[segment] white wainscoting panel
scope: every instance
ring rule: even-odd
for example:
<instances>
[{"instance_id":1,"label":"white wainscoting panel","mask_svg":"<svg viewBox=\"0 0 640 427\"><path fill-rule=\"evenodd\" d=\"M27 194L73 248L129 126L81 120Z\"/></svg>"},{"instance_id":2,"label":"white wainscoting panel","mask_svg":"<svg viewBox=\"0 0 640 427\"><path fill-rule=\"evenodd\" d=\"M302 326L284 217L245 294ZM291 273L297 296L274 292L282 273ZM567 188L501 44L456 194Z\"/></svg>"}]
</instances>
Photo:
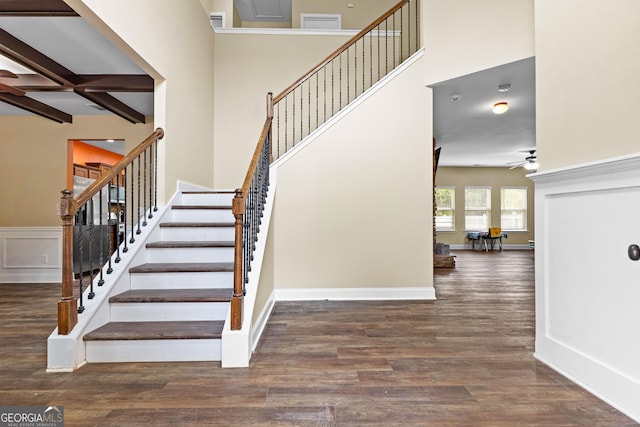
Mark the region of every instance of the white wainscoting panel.
<instances>
[{"instance_id":1,"label":"white wainscoting panel","mask_svg":"<svg viewBox=\"0 0 640 427\"><path fill-rule=\"evenodd\" d=\"M538 174L531 177L536 185L536 236L536 357L636 420L640 422L640 308L640 261L631 261L627 255L629 244L640 244L640 154Z\"/></svg>"},{"instance_id":2,"label":"white wainscoting panel","mask_svg":"<svg viewBox=\"0 0 640 427\"><path fill-rule=\"evenodd\" d=\"M61 281L62 269L62 227L0 227L0 283L55 283Z\"/></svg>"}]
</instances>

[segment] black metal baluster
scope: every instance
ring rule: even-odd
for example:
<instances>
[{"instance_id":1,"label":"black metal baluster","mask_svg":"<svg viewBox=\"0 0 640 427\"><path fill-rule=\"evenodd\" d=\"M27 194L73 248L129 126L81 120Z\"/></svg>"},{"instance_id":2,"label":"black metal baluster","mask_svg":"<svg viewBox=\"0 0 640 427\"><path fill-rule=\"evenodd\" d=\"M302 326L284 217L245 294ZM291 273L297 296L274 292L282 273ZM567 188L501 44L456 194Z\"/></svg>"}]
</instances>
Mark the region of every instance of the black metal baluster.
<instances>
[{"instance_id":1,"label":"black metal baluster","mask_svg":"<svg viewBox=\"0 0 640 427\"><path fill-rule=\"evenodd\" d=\"M148 218L151 219L153 218L152 200L153 196L153 189L152 189L154 181L154 152L153 147L154 149L155 142L150 145L149 150L150 155L149 168L150 173L149 184L149 211Z\"/></svg>"},{"instance_id":2,"label":"black metal baluster","mask_svg":"<svg viewBox=\"0 0 640 427\"><path fill-rule=\"evenodd\" d=\"M113 225L116 231L115 236L115 250L116 254L115 263L119 263L121 260L120 253L120 249L121 241L119 231L119 225L120 217L119 219L120 205L120 184L118 180L116 180L116 187L115 185L116 193L116 200L115 204L116 208L116 217L113 221ZM129 250L126 247L126 241L123 249L123 253ZM110 219L109 224L111 228L112 222ZM110 190L111 192L111 183L109 183Z\"/></svg>"},{"instance_id":3,"label":"black metal baluster","mask_svg":"<svg viewBox=\"0 0 640 427\"><path fill-rule=\"evenodd\" d=\"M122 178L122 188L125 195L124 198L124 206L120 206L120 184L118 180L117 189L118 191L116 219L118 225L116 230L116 234L118 243L124 242L124 245L122 251L124 253L128 252L127 239L126 240L127 220L126 210L127 198L126 194L127 172L126 166L123 171ZM120 223L122 222L122 227L124 231L121 237L120 234Z\"/></svg>"},{"instance_id":4,"label":"black metal baluster","mask_svg":"<svg viewBox=\"0 0 640 427\"><path fill-rule=\"evenodd\" d=\"M112 261L112 255L113 253L111 249L114 243L112 233L108 232L107 234L108 246L108 263L107 274L111 274L113 272ZM110 201L112 185L110 182L107 187L109 192L107 199L107 224L109 227L111 223L110 214Z\"/></svg>"},{"instance_id":5,"label":"black metal baluster","mask_svg":"<svg viewBox=\"0 0 640 427\"><path fill-rule=\"evenodd\" d=\"M403 47L404 41L403 43L404 38L403 27L403 8L400 8L399 13L400 11L400 62L401 64L404 59L403 52Z\"/></svg>"},{"instance_id":6,"label":"black metal baluster","mask_svg":"<svg viewBox=\"0 0 640 427\"><path fill-rule=\"evenodd\" d=\"M135 217L134 184L134 175L135 177L134 161L132 161L130 165L131 174L130 183L131 183L130 187L131 191L130 194L130 198L127 198L127 202L130 206L130 210L131 216L130 215L131 227L131 237L129 243L134 244L135 240L133 229L134 225Z\"/></svg>"},{"instance_id":7,"label":"black metal baluster","mask_svg":"<svg viewBox=\"0 0 640 427\"><path fill-rule=\"evenodd\" d=\"M83 290L84 292L83 274L84 268L83 263L84 257L83 240L84 238L83 233L83 229L85 225L86 219L86 204L81 207L79 211L80 217L77 222L78 226L78 264L79 288L78 313L82 313L85 308L83 304Z\"/></svg>"},{"instance_id":8,"label":"black metal baluster","mask_svg":"<svg viewBox=\"0 0 640 427\"><path fill-rule=\"evenodd\" d=\"M94 234L94 206L93 199L91 199L87 202L90 212L87 219L88 223L89 243L88 253L89 261L89 288L88 299L92 299L96 296L93 287L94 272L93 269L93 256Z\"/></svg>"},{"instance_id":9,"label":"black metal baluster","mask_svg":"<svg viewBox=\"0 0 640 427\"><path fill-rule=\"evenodd\" d=\"M142 226L146 227L147 223L146 218L146 210L147 212L146 205L147 180L147 150L145 150L143 154L144 154L144 159L143 163L144 167L143 176L143 186L142 197L143 201L142 222Z\"/></svg>"},{"instance_id":10,"label":"black metal baluster","mask_svg":"<svg viewBox=\"0 0 640 427\"><path fill-rule=\"evenodd\" d=\"M141 162L140 164L141 157L142 156L138 155L137 160L137 168L138 166L137 175L137 208L136 213L137 223L137 227L136 234L141 234L140 223L140 206L141 200L140 196L141 182Z\"/></svg>"},{"instance_id":11,"label":"black metal baluster","mask_svg":"<svg viewBox=\"0 0 640 427\"><path fill-rule=\"evenodd\" d=\"M157 180L158 174L157 170L158 154L158 140L156 139L153 144L155 148L154 167L153 165L154 173L154 206L153 210L154 212L158 211L157 202Z\"/></svg>"},{"instance_id":12,"label":"black metal baluster","mask_svg":"<svg viewBox=\"0 0 640 427\"><path fill-rule=\"evenodd\" d=\"M100 269L100 277L98 281L98 286L103 286L104 283L103 268L105 264L104 251L105 238L104 229L103 216L103 212L106 211L107 223L109 218L109 196L106 197L106 205L104 201L102 189L99 193L99 213L100 245L100 263L99 261ZM108 231L108 225L107 228Z\"/></svg>"}]
</instances>

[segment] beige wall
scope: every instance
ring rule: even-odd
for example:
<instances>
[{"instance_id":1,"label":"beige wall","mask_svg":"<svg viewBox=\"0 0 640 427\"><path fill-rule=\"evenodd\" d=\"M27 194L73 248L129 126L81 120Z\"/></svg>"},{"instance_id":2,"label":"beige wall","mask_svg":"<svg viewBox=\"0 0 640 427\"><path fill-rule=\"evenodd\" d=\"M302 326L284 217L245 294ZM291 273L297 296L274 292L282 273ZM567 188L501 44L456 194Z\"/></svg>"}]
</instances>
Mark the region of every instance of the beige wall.
<instances>
[{"instance_id":1,"label":"beige wall","mask_svg":"<svg viewBox=\"0 0 640 427\"><path fill-rule=\"evenodd\" d=\"M425 83L431 84L530 57L534 55L534 37L533 0L484 0L480 2L476 0L423 0L423 41L426 52Z\"/></svg>"},{"instance_id":2,"label":"beige wall","mask_svg":"<svg viewBox=\"0 0 640 427\"><path fill-rule=\"evenodd\" d=\"M247 34L216 34L215 97L215 153L214 180L216 188L236 188L241 185L266 117L266 94L271 90L275 95L317 64L348 39L344 36L330 36Z\"/></svg>"},{"instance_id":3,"label":"beige wall","mask_svg":"<svg viewBox=\"0 0 640 427\"><path fill-rule=\"evenodd\" d=\"M165 128L165 139L159 153L167 160L160 163L160 174L164 179L159 197L163 201L174 193L178 179L206 186L213 186L213 143L214 35L207 15L200 0L181 0L178 8L174 0L138 0L134 2L127 0L68 0L67 2L93 25L119 47L129 54L136 63L157 79L154 111L155 125Z\"/></svg>"},{"instance_id":4,"label":"beige wall","mask_svg":"<svg viewBox=\"0 0 640 427\"><path fill-rule=\"evenodd\" d=\"M464 219L464 192L465 186L491 186L491 226L500 226L500 187L527 187L527 232L507 232L508 238L502 243L507 244L528 245L528 240L534 240L534 189L533 182L525 176L525 170L521 168L511 170L507 168L475 167L439 167L436 176L436 185L443 186L455 186L455 232L437 232L437 242L453 245L469 244L466 238Z\"/></svg>"},{"instance_id":5,"label":"beige wall","mask_svg":"<svg viewBox=\"0 0 640 427\"><path fill-rule=\"evenodd\" d=\"M423 86L423 64L420 60L283 164L278 167L274 225L275 275L275 288L378 287L432 286L432 236L430 211L432 194L431 91Z\"/></svg>"},{"instance_id":6,"label":"beige wall","mask_svg":"<svg viewBox=\"0 0 640 427\"><path fill-rule=\"evenodd\" d=\"M0 182L0 193L5 201L0 212L0 227L53 226L61 226L61 221L56 209L61 195L60 191L66 187L67 161L67 140L72 139L125 139L128 150L142 141L153 132L153 124L132 124L116 116L73 116L73 124L61 124L36 116L25 116L0 116L0 138L1 142L0 169L4 178ZM153 121L150 116L147 121Z\"/></svg>"},{"instance_id":7,"label":"beige wall","mask_svg":"<svg viewBox=\"0 0 640 427\"><path fill-rule=\"evenodd\" d=\"M340 0L325 0L321 1L313 0L292 0L292 28L300 28L300 14L305 13L328 14L341 14L341 19L342 29L362 29L379 17L398 2L397 0L348 0L344 1ZM351 8L347 6L349 4L354 5Z\"/></svg>"},{"instance_id":8,"label":"beige wall","mask_svg":"<svg viewBox=\"0 0 640 427\"><path fill-rule=\"evenodd\" d=\"M638 117L637 101L640 97L640 5L637 0L614 0L606 2L591 0L536 0L535 14L536 24L536 91L537 153L541 171L632 153L640 151L640 121Z\"/></svg>"}]
</instances>

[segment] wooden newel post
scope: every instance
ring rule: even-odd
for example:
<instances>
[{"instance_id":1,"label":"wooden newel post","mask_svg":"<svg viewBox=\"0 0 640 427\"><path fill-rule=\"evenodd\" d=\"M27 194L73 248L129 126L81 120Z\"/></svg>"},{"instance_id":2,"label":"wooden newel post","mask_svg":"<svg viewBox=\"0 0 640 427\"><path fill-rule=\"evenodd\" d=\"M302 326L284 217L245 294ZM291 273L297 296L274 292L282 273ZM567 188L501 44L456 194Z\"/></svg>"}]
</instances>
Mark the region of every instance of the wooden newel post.
<instances>
[{"instance_id":1,"label":"wooden newel post","mask_svg":"<svg viewBox=\"0 0 640 427\"><path fill-rule=\"evenodd\" d=\"M62 191L63 195L60 202L60 214L62 219L63 231L63 248L62 281L61 298L58 304L58 334L67 336L77 323L77 299L73 294L73 231L75 208L75 202L73 198L73 191L66 189Z\"/></svg>"},{"instance_id":2,"label":"wooden newel post","mask_svg":"<svg viewBox=\"0 0 640 427\"><path fill-rule=\"evenodd\" d=\"M234 260L234 280L233 293L231 301L231 330L241 330L243 319L243 297L244 293L243 284L244 279L243 274L243 228L244 200L242 190L237 189L232 204L232 211L235 218L235 237Z\"/></svg>"}]
</instances>

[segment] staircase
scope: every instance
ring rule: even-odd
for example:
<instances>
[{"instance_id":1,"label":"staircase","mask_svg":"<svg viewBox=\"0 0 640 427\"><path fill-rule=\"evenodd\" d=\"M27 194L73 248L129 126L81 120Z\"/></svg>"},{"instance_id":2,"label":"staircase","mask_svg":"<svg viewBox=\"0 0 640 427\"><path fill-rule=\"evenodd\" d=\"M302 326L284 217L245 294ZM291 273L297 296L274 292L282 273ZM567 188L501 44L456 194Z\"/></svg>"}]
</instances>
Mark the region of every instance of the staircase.
<instances>
[{"instance_id":1,"label":"staircase","mask_svg":"<svg viewBox=\"0 0 640 427\"><path fill-rule=\"evenodd\" d=\"M159 232L152 234L160 239L146 243L145 262L130 268L130 289L109 298L110 321L85 335L86 359L88 363L115 362L181 361L221 361L221 335L229 307L233 284L234 218L230 209L234 192L183 192L159 224Z\"/></svg>"}]
</instances>

